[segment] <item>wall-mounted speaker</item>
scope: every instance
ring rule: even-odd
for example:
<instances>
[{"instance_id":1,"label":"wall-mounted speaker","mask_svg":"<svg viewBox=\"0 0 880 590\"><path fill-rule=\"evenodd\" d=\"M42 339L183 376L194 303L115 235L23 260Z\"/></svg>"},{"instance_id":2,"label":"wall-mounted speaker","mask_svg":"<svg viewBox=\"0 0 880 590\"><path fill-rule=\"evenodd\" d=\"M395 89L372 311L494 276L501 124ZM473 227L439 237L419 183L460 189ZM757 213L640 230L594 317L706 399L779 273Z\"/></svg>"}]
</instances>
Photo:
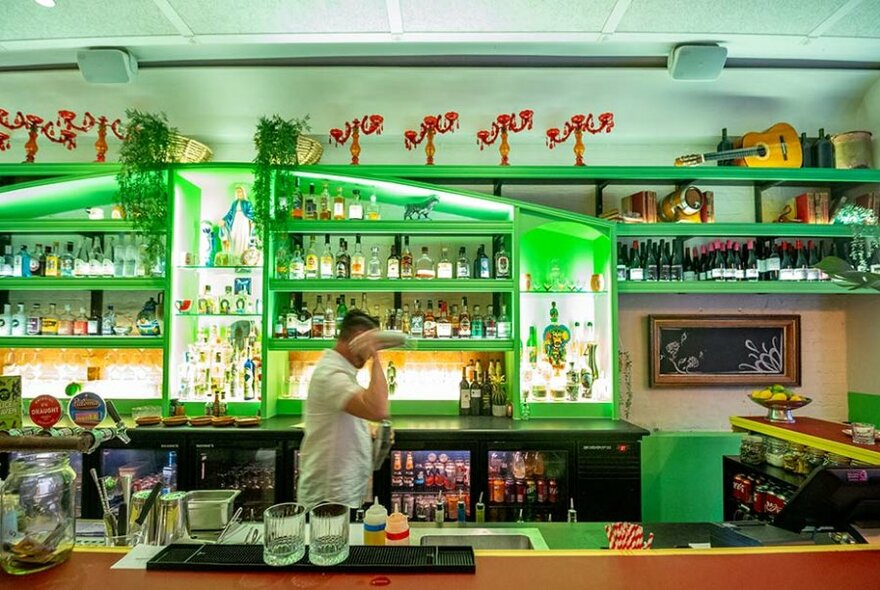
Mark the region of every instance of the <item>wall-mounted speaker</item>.
<instances>
[{"instance_id":1,"label":"wall-mounted speaker","mask_svg":"<svg viewBox=\"0 0 880 590\"><path fill-rule=\"evenodd\" d=\"M717 79L724 67L727 56L727 48L713 44L703 45L695 44L686 44L675 47L671 52L668 58L667 65L671 77L676 80L709 81Z\"/></svg>"},{"instance_id":2,"label":"wall-mounted speaker","mask_svg":"<svg viewBox=\"0 0 880 590\"><path fill-rule=\"evenodd\" d=\"M136 58L125 50L113 48L102 48L100 49L85 49L77 51L77 60L78 66L85 80L90 83L109 84L128 83L134 80L138 71L138 64Z\"/></svg>"}]
</instances>

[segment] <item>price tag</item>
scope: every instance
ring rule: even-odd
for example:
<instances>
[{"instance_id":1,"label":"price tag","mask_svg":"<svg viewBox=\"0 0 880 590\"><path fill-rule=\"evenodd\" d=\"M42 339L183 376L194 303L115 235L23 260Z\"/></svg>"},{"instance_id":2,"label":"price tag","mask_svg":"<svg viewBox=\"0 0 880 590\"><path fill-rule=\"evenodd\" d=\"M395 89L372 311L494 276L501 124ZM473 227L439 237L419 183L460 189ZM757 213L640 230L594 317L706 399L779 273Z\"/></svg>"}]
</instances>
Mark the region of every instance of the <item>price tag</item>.
<instances>
[{"instance_id":1,"label":"price tag","mask_svg":"<svg viewBox=\"0 0 880 590\"><path fill-rule=\"evenodd\" d=\"M47 429L52 427L61 419L62 413L62 408L60 402L54 397L47 395L40 395L32 400L29 407L29 416L33 423L42 428Z\"/></svg>"},{"instance_id":2,"label":"price tag","mask_svg":"<svg viewBox=\"0 0 880 590\"><path fill-rule=\"evenodd\" d=\"M89 392L81 392L73 397L70 401L68 408L68 413L71 420L77 425L83 428L90 429L98 425L106 417L106 405L103 399L95 393Z\"/></svg>"}]
</instances>

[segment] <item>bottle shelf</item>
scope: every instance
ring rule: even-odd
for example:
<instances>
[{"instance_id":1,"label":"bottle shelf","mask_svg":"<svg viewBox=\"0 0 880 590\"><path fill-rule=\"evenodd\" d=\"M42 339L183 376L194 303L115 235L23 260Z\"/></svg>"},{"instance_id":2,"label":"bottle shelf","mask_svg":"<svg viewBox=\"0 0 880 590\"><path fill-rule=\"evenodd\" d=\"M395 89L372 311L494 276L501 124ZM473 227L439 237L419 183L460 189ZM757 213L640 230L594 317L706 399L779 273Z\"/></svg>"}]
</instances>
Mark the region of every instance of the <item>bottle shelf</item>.
<instances>
[{"instance_id":1,"label":"bottle shelf","mask_svg":"<svg viewBox=\"0 0 880 590\"><path fill-rule=\"evenodd\" d=\"M503 339L412 339L411 347L395 350L412 351L485 351L489 352L500 351L513 351L515 341ZM269 350L290 351L317 351L331 348L336 344L336 339L284 339L272 338L268 343Z\"/></svg>"},{"instance_id":2,"label":"bottle shelf","mask_svg":"<svg viewBox=\"0 0 880 590\"><path fill-rule=\"evenodd\" d=\"M187 313L175 313L175 317L198 318L262 318L262 314L252 313L236 314L209 314Z\"/></svg>"},{"instance_id":3,"label":"bottle shelf","mask_svg":"<svg viewBox=\"0 0 880 590\"><path fill-rule=\"evenodd\" d=\"M165 278L126 278L108 277L104 278L94 277L85 278L81 277L66 278L44 277L11 278L5 277L0 279L0 290L109 290L163 290L165 286Z\"/></svg>"},{"instance_id":4,"label":"bottle shelf","mask_svg":"<svg viewBox=\"0 0 880 590\"><path fill-rule=\"evenodd\" d=\"M704 281L682 282L656 282L622 281L617 284L618 292L623 294L632 293L664 293L687 294L819 294L846 295L879 295L878 291L870 289L861 289L853 290L830 281L814 282L769 281L749 282L722 282Z\"/></svg>"},{"instance_id":5,"label":"bottle shelf","mask_svg":"<svg viewBox=\"0 0 880 590\"><path fill-rule=\"evenodd\" d=\"M274 291L313 292L325 293L330 292L418 292L443 294L447 292L513 292L514 284L512 279L419 279L396 280L381 279L377 280L359 279L332 279L290 280L272 279L269 288Z\"/></svg>"},{"instance_id":6,"label":"bottle shelf","mask_svg":"<svg viewBox=\"0 0 880 590\"><path fill-rule=\"evenodd\" d=\"M758 465L749 464L742 462L739 456L728 455L724 456L724 460L735 465L735 469L752 473L766 477L776 483L792 487L796 489L802 485L808 476L800 474L793 473L782 468L765 463Z\"/></svg>"},{"instance_id":7,"label":"bottle shelf","mask_svg":"<svg viewBox=\"0 0 880 590\"><path fill-rule=\"evenodd\" d=\"M422 220L416 221L403 221L381 220L376 221L342 220L331 221L297 220L288 223L282 233L324 234L351 235L355 234L370 235L427 235L431 236L444 235L486 235L510 233L514 230L512 222L473 221L469 220L443 221Z\"/></svg>"},{"instance_id":8,"label":"bottle shelf","mask_svg":"<svg viewBox=\"0 0 880 590\"><path fill-rule=\"evenodd\" d=\"M527 296L554 295L587 295L592 296L603 295L607 295L608 291L604 290L600 291L583 290L579 291L575 290L561 290L539 291L533 290L531 291L521 291L520 295Z\"/></svg>"},{"instance_id":9,"label":"bottle shelf","mask_svg":"<svg viewBox=\"0 0 880 590\"><path fill-rule=\"evenodd\" d=\"M182 270L192 270L196 271L203 270L208 270L220 272L251 273L262 273L262 266L216 266L194 265L180 265L175 268Z\"/></svg>"},{"instance_id":10,"label":"bottle shelf","mask_svg":"<svg viewBox=\"0 0 880 590\"><path fill-rule=\"evenodd\" d=\"M0 222L0 233L27 233L50 234L101 233L130 232L134 230L131 221L121 220L58 219L41 219L8 219Z\"/></svg>"},{"instance_id":11,"label":"bottle shelf","mask_svg":"<svg viewBox=\"0 0 880 590\"><path fill-rule=\"evenodd\" d=\"M86 349L90 348L101 349L124 349L163 348L166 340L160 336L59 336L43 335L41 336L0 336L0 348L71 348Z\"/></svg>"},{"instance_id":12,"label":"bottle shelf","mask_svg":"<svg viewBox=\"0 0 880 590\"><path fill-rule=\"evenodd\" d=\"M852 228L846 225L832 224L774 223L707 223L703 224L677 223L626 224L618 223L616 227L617 237L671 237L676 238L715 237L722 238L735 237L844 238L852 236Z\"/></svg>"}]
</instances>

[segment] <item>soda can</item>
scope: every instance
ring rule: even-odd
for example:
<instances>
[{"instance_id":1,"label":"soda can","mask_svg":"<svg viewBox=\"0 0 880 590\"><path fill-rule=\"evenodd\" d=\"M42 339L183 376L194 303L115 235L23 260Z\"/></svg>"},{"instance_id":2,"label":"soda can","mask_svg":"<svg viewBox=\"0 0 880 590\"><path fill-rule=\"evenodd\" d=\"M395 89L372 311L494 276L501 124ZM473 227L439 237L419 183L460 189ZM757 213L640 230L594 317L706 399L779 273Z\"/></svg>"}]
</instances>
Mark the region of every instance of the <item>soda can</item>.
<instances>
[{"instance_id":1,"label":"soda can","mask_svg":"<svg viewBox=\"0 0 880 590\"><path fill-rule=\"evenodd\" d=\"M556 479L549 479L548 482L548 501L551 503L558 503L558 485Z\"/></svg>"},{"instance_id":2,"label":"soda can","mask_svg":"<svg viewBox=\"0 0 880 590\"><path fill-rule=\"evenodd\" d=\"M516 504L524 504L526 495L526 485L524 480L516 480L515 484L516 486Z\"/></svg>"},{"instance_id":3,"label":"soda can","mask_svg":"<svg viewBox=\"0 0 880 590\"><path fill-rule=\"evenodd\" d=\"M538 503L545 503L547 500L547 483L545 479L539 478L536 482L536 498Z\"/></svg>"}]
</instances>

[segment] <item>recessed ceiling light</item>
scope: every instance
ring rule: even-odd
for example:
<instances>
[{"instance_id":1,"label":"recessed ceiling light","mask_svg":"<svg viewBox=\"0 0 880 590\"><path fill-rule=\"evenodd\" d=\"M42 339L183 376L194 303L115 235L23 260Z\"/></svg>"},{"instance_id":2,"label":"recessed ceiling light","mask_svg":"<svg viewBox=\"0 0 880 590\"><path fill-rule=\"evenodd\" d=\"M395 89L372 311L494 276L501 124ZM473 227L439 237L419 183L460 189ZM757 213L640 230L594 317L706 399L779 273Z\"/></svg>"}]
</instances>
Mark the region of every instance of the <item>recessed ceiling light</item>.
<instances>
[{"instance_id":1,"label":"recessed ceiling light","mask_svg":"<svg viewBox=\"0 0 880 590\"><path fill-rule=\"evenodd\" d=\"M57 5L55 0L34 0L34 2L35 2L41 6L48 8L53 8Z\"/></svg>"}]
</instances>

